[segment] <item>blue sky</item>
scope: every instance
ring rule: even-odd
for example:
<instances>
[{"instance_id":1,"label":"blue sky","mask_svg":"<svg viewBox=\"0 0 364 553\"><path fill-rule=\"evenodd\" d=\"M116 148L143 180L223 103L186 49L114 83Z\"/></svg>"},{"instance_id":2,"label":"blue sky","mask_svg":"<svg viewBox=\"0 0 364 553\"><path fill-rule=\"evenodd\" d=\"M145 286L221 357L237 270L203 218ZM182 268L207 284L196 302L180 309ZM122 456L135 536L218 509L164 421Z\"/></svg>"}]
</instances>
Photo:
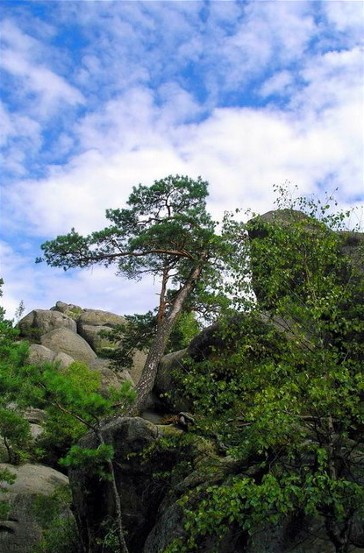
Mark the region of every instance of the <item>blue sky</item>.
<instances>
[{"instance_id":1,"label":"blue sky","mask_svg":"<svg viewBox=\"0 0 364 553\"><path fill-rule=\"evenodd\" d=\"M347 0L337 1L143 1L1 1L0 60L1 233L0 237L1 275L5 281L3 303L10 317L22 299L27 312L35 308L50 308L57 300L122 313L144 312L155 305L153 282L128 282L101 268L66 273L33 263L42 242L69 231L72 226L85 233L105 226L104 209L123 206L134 184L147 184L173 173L201 176L210 182L209 210L216 217L237 207L263 212L273 209L273 185L289 181L305 194L335 193L341 207L364 204L363 163L364 86L362 41L364 16L364 2ZM359 210L355 222L363 223Z\"/></svg>"}]
</instances>

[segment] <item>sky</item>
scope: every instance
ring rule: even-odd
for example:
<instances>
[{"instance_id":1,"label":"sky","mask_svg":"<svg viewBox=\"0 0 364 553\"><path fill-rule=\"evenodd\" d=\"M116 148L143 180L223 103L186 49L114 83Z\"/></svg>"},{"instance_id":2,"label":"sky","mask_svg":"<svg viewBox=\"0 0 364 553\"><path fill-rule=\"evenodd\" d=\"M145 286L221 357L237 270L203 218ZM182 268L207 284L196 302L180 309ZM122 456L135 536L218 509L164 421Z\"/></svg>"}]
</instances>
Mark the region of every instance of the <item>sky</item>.
<instances>
[{"instance_id":1,"label":"sky","mask_svg":"<svg viewBox=\"0 0 364 553\"><path fill-rule=\"evenodd\" d=\"M138 1L0 0L0 181L1 190L0 275L4 280L2 304L11 319L21 301L27 313L33 309L50 309L58 300L88 308L109 310L119 314L143 313L157 305L157 284L148 279L137 282L115 276L112 267L65 271L34 263L42 243L75 228L83 234L106 227L105 209L123 207L134 185L148 185L171 174L200 176L209 182L208 210L217 219L227 210L249 209L261 214L274 208L274 185L298 186L299 194L321 196L334 193L340 207L358 207L353 222L363 224L364 182L364 85L362 40L364 27L364 2L355 0Z\"/></svg>"}]
</instances>

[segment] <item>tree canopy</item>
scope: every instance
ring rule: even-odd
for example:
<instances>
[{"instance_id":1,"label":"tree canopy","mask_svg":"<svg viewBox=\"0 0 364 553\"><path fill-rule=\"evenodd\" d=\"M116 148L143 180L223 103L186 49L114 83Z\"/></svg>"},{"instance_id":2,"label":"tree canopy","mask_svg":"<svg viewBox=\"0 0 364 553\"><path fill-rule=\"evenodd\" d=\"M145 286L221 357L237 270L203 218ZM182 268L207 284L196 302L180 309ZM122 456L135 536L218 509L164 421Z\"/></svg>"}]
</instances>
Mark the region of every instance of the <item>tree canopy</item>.
<instances>
[{"instance_id":1,"label":"tree canopy","mask_svg":"<svg viewBox=\"0 0 364 553\"><path fill-rule=\"evenodd\" d=\"M44 260L53 267L62 267L66 270L77 267L87 267L99 264L105 266L116 265L117 273L133 279L140 279L145 273L159 278L160 288L156 331L138 387L138 394L135 411L141 410L153 385L158 364L165 350L168 339L187 300L203 280L204 289L214 280L218 279L222 270L225 244L215 231L216 224L206 210L206 200L209 185L199 177L195 180L179 175L156 181L149 187L142 185L134 187L127 202L128 208L108 209L105 214L111 225L84 237L72 229L70 233L42 244L43 256L36 261Z\"/></svg>"},{"instance_id":2,"label":"tree canopy","mask_svg":"<svg viewBox=\"0 0 364 553\"><path fill-rule=\"evenodd\" d=\"M233 224L237 236L251 236L242 243L251 264L252 278L236 280L246 291L247 311L220 321L220 347L204 359L193 362L183 374L178 373L181 388L177 392L192 400L197 423L195 431L214 439L217 447L235 461L231 475L222 483L199 489L180 499L186 513L186 548L181 542L167 551L195 551L209 534L222 538L232 524L252 539L262 524L274 525L293 516L312 516L321 521L337 553L347 553L356 542L354 527L363 520L364 490L363 409L364 387L363 363L364 357L364 303L363 246L355 232L346 231L347 213L334 213L331 205L312 202L301 198L295 202L282 203L285 197L280 196L279 210L261 217L252 217L247 224ZM355 245L355 255L350 255L350 243ZM249 301L254 291L257 298L256 302Z\"/></svg>"}]
</instances>

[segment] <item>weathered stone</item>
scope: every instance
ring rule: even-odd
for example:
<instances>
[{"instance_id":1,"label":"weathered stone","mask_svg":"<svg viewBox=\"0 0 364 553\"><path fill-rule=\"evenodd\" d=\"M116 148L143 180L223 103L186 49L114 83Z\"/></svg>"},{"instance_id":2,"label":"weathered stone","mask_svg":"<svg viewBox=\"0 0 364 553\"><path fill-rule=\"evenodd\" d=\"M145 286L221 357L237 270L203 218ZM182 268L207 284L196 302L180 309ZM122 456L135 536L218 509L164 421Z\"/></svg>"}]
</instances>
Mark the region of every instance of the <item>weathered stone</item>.
<instances>
[{"instance_id":1,"label":"weathered stone","mask_svg":"<svg viewBox=\"0 0 364 553\"><path fill-rule=\"evenodd\" d=\"M132 379L135 384L139 382L145 363L147 355L145 352L141 351L136 351L133 356L133 359L132 366L129 370Z\"/></svg>"},{"instance_id":2,"label":"weathered stone","mask_svg":"<svg viewBox=\"0 0 364 553\"><path fill-rule=\"evenodd\" d=\"M102 335L103 332L106 333L117 326L125 324L125 319L118 315L106 311L91 309L84 309L78 319L77 326L78 332L99 355L103 349L115 349L117 346L115 342Z\"/></svg>"},{"instance_id":3,"label":"weathered stone","mask_svg":"<svg viewBox=\"0 0 364 553\"><path fill-rule=\"evenodd\" d=\"M79 317L83 311L83 310L80 306L72 304L68 304L64 302L58 300L55 306L51 308L51 310L58 311L67 315L72 319L76 321Z\"/></svg>"},{"instance_id":4,"label":"weathered stone","mask_svg":"<svg viewBox=\"0 0 364 553\"><path fill-rule=\"evenodd\" d=\"M29 348L28 358L29 364L40 365L47 362L51 362L55 359L56 353L50 349L42 345L38 344L31 344Z\"/></svg>"},{"instance_id":5,"label":"weathered stone","mask_svg":"<svg viewBox=\"0 0 364 553\"><path fill-rule=\"evenodd\" d=\"M25 464L20 466L15 466L1 463L0 468L7 469L16 475L15 483L11 485L4 483L2 484L8 491L2 494L1 499L9 503L10 508L9 519L1 522L0 539L0 553L31 553L36 545L40 542L42 531L40 524L36 519L34 505L36 500L41 496L50 496L58 486L63 486L68 485L68 478L64 475L53 469L46 466ZM70 511L67 516L71 516Z\"/></svg>"},{"instance_id":6,"label":"weathered stone","mask_svg":"<svg viewBox=\"0 0 364 553\"><path fill-rule=\"evenodd\" d=\"M89 366L91 370L97 371L101 376L101 390L104 394L110 387L115 388L119 388L122 383L126 381L133 385L132 379L128 371L124 370L117 373L110 368L110 360L106 359L97 358L91 362Z\"/></svg>"},{"instance_id":7,"label":"weathered stone","mask_svg":"<svg viewBox=\"0 0 364 553\"><path fill-rule=\"evenodd\" d=\"M78 320L78 324L81 328L83 325L98 326L105 326L111 328L120 325L125 324L125 318L123 317L107 311L92 309L86 309L82 311L82 312Z\"/></svg>"},{"instance_id":8,"label":"weathered stone","mask_svg":"<svg viewBox=\"0 0 364 553\"><path fill-rule=\"evenodd\" d=\"M138 417L119 417L106 424L103 428L103 437L105 442L113 446L115 452L114 459L114 468L123 511L123 518L127 532L126 536L130 550L136 553L141 552L146 533L150 531L154 523L157 509L158 495L152 485L153 476L150 469L146 466L141 453L157 439L159 432L155 425ZM73 498L77 518L80 523L81 537L84 549L92 553L101 553L103 549L101 543L107 531L105 520L113 519L114 515L111 487L111 483L107 480L101 480L98 475L82 468L72 468L70 472L70 480L73 492ZM92 433L88 433L78 444L84 447L93 448L98 445L96 436Z\"/></svg>"},{"instance_id":9,"label":"weathered stone","mask_svg":"<svg viewBox=\"0 0 364 553\"><path fill-rule=\"evenodd\" d=\"M78 324L78 330L79 334L85 339L95 352L101 352L105 348L109 348L113 349L117 346L113 341L109 340L106 336L102 336L102 333L111 329L108 327L99 325L95 326L83 324Z\"/></svg>"},{"instance_id":10,"label":"weathered stone","mask_svg":"<svg viewBox=\"0 0 364 553\"><path fill-rule=\"evenodd\" d=\"M74 362L75 360L73 357L63 352L57 352L53 360L54 363L58 364L60 368L66 368Z\"/></svg>"},{"instance_id":11,"label":"weathered stone","mask_svg":"<svg viewBox=\"0 0 364 553\"><path fill-rule=\"evenodd\" d=\"M39 344L31 344L29 347L29 351L28 360L30 364L39 365L49 362L53 362L58 363L61 368L67 368L73 361L74 363L74 358L67 354L63 352L56 352L43 345Z\"/></svg>"},{"instance_id":12,"label":"weathered stone","mask_svg":"<svg viewBox=\"0 0 364 553\"><path fill-rule=\"evenodd\" d=\"M66 328L61 328L54 330L41 337L41 344L56 352L61 352L65 353L74 359L80 361L87 363L89 363L97 357L96 354L85 340L80 336Z\"/></svg>"},{"instance_id":13,"label":"weathered stone","mask_svg":"<svg viewBox=\"0 0 364 553\"><path fill-rule=\"evenodd\" d=\"M181 395L177 396L172 393L176 386L174 372L183 370L183 362L188 356L188 348L180 351L170 353L164 356L159 364L158 371L153 391L159 399L162 405L164 405L167 411L169 410L173 412L186 411L191 410L191 404Z\"/></svg>"},{"instance_id":14,"label":"weathered stone","mask_svg":"<svg viewBox=\"0 0 364 553\"><path fill-rule=\"evenodd\" d=\"M60 328L66 328L76 333L77 331L77 327L76 322L66 315L57 311L37 309L32 311L20 320L17 326L18 326L21 336L33 340L38 341L41 336L54 330Z\"/></svg>"}]
</instances>

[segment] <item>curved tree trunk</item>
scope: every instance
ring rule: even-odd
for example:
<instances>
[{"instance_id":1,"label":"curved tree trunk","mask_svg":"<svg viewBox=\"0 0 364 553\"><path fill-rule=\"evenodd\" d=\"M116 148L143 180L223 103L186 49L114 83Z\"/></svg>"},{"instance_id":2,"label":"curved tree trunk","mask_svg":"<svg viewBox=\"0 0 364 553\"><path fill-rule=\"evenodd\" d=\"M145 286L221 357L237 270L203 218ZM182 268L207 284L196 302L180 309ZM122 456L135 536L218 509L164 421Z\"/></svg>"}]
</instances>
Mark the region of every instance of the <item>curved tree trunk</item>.
<instances>
[{"instance_id":1,"label":"curved tree trunk","mask_svg":"<svg viewBox=\"0 0 364 553\"><path fill-rule=\"evenodd\" d=\"M148 397L154 386L159 364L164 354L169 337L174 327L185 302L195 285L201 274L203 264L201 261L191 272L185 283L179 291L168 314L162 319L158 321L156 337L149 350L140 380L137 386L137 398L127 414L131 415L138 415L143 411Z\"/></svg>"}]
</instances>

